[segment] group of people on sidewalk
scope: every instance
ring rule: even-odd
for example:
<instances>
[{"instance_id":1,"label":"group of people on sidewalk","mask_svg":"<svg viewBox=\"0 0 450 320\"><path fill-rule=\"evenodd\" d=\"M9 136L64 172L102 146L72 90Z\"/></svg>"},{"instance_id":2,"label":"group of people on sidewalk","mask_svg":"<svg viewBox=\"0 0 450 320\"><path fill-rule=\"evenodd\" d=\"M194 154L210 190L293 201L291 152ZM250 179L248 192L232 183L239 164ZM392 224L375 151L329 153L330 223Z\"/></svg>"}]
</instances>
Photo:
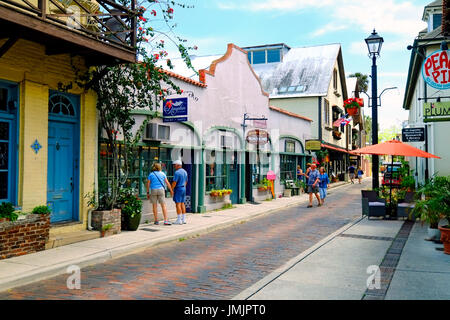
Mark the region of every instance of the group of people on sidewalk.
<instances>
[{"instance_id":1,"label":"group of people on sidewalk","mask_svg":"<svg viewBox=\"0 0 450 320\"><path fill-rule=\"evenodd\" d=\"M349 177L351 181L352 185L353 183L354 185L355 173L357 174L357 178L359 182L360 185L363 177L364 172L363 171L361 167L356 168L353 164L351 164L348 170L349 170Z\"/></svg>"},{"instance_id":2,"label":"group of people on sidewalk","mask_svg":"<svg viewBox=\"0 0 450 320\"><path fill-rule=\"evenodd\" d=\"M186 224L186 209L185 205L186 195L186 187L188 180L187 172L183 169L181 160L175 160L173 163L175 171L172 183L169 183L166 175L162 170L161 164L157 163L153 164L151 173L149 174L147 182L147 199L151 200L154 217L154 222L157 226L159 223L157 213L157 204L161 204L164 220L164 225L169 225L173 224L168 220L167 208L165 202L165 198L166 188L168 188L176 205L177 219L174 224ZM317 165L308 163L306 173L303 172L300 166L297 167L297 178L306 177L307 191L309 195L309 203L307 208L313 207L313 193L318 201L318 207L323 206L327 195L327 189L330 182L328 174L325 172L325 168L321 167L317 171ZM354 184L355 172L357 172L357 177L360 184L364 173L359 166L357 170L352 164L349 168L349 176L352 184Z\"/></svg>"},{"instance_id":3,"label":"group of people on sidewalk","mask_svg":"<svg viewBox=\"0 0 450 320\"><path fill-rule=\"evenodd\" d=\"M172 183L170 184L165 173L162 170L161 164L157 163L153 164L152 168L147 180L147 199L151 200L154 217L154 224L158 225L159 223L157 213L157 204L160 203L163 214L164 220L164 225L171 225L172 223L168 220L168 216L165 201L166 187L168 188L175 203L177 214L177 219L173 224L186 224L186 209L185 205L186 195L186 187L188 180L187 172L183 169L181 160L175 160L173 163L175 171Z\"/></svg>"},{"instance_id":4,"label":"group of people on sidewalk","mask_svg":"<svg viewBox=\"0 0 450 320\"><path fill-rule=\"evenodd\" d=\"M331 182L328 175L325 171L325 167L321 167L317 171L317 165L313 163L312 164L308 163L306 172L304 174L300 166L297 167L297 177L299 178L303 175L306 179L307 188L307 192L309 195L309 203L307 209L313 207L312 203L313 201L313 193L318 201L318 207L324 205L325 199L327 195L328 184ZM357 177L360 185L364 173L361 167L355 168L352 163L349 169L349 176L352 184L354 184L355 172L357 173Z\"/></svg>"},{"instance_id":5,"label":"group of people on sidewalk","mask_svg":"<svg viewBox=\"0 0 450 320\"><path fill-rule=\"evenodd\" d=\"M307 188L307 192L309 195L309 204L307 208L312 208L313 194L314 194L318 201L318 206L324 205L325 199L327 195L327 189L330 182L328 175L325 171L325 167L321 167L318 171L316 164L309 164L308 162L306 171L307 172L303 173L299 165L297 168L297 176L304 176L306 179Z\"/></svg>"}]
</instances>

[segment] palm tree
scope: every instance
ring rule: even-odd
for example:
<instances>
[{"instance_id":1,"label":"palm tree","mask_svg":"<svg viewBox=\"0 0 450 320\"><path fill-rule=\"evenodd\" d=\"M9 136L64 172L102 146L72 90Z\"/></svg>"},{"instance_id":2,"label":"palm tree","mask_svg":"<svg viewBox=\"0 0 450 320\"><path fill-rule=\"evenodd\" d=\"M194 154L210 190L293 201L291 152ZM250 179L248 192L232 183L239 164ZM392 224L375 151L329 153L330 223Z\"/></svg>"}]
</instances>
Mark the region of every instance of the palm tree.
<instances>
[{"instance_id":1,"label":"palm tree","mask_svg":"<svg viewBox=\"0 0 450 320\"><path fill-rule=\"evenodd\" d=\"M372 143L372 137L371 133L372 129L372 118L369 116L365 115L364 118L364 129L366 133L366 142Z\"/></svg>"},{"instance_id":2,"label":"palm tree","mask_svg":"<svg viewBox=\"0 0 450 320\"><path fill-rule=\"evenodd\" d=\"M361 91L362 91L367 93L369 80L368 79L368 75L363 74L359 72L355 72L357 73L351 74L350 73L349 77L356 77L358 85Z\"/></svg>"}]
</instances>

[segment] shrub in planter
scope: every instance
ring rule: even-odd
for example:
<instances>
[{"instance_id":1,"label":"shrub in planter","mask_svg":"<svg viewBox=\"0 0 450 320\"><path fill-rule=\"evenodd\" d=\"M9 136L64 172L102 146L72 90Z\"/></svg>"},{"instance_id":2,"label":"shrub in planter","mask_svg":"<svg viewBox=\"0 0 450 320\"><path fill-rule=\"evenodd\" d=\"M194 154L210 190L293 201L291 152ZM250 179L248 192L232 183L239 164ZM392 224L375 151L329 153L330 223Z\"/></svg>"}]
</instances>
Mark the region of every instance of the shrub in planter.
<instances>
[{"instance_id":1,"label":"shrub in planter","mask_svg":"<svg viewBox=\"0 0 450 320\"><path fill-rule=\"evenodd\" d=\"M121 207L122 223L122 230L135 231L138 229L142 215L142 200L140 200L138 196L134 194L133 189L123 189L118 199L118 203L119 203Z\"/></svg>"},{"instance_id":2,"label":"shrub in planter","mask_svg":"<svg viewBox=\"0 0 450 320\"><path fill-rule=\"evenodd\" d=\"M448 215L450 208L449 198L450 196L450 178L435 176L419 188L417 192L421 199L416 202L415 207L412 212L414 213L415 217L420 217L420 220L429 224L429 234L438 234L438 225L441 219Z\"/></svg>"},{"instance_id":3,"label":"shrub in planter","mask_svg":"<svg viewBox=\"0 0 450 320\"><path fill-rule=\"evenodd\" d=\"M442 213L442 218L446 220L446 225L439 227L439 229L441 232L441 236L440 240L444 243L444 251L446 254L450 254L450 177L447 177L446 180L442 179L441 190L442 199L440 212Z\"/></svg>"},{"instance_id":4,"label":"shrub in planter","mask_svg":"<svg viewBox=\"0 0 450 320\"><path fill-rule=\"evenodd\" d=\"M15 209L12 203L6 202L0 204L0 222L1 220L12 221L16 221L18 217L18 216L15 212L14 213Z\"/></svg>"},{"instance_id":5,"label":"shrub in planter","mask_svg":"<svg viewBox=\"0 0 450 320\"><path fill-rule=\"evenodd\" d=\"M41 214L45 215L46 214L50 214L51 212L50 208L48 206L44 205L40 206L38 206L33 209L32 212L34 214Z\"/></svg>"},{"instance_id":6,"label":"shrub in planter","mask_svg":"<svg viewBox=\"0 0 450 320\"><path fill-rule=\"evenodd\" d=\"M111 224L107 224L103 226L101 232L101 237L105 237L106 234L108 230L109 230L115 225Z\"/></svg>"}]
</instances>

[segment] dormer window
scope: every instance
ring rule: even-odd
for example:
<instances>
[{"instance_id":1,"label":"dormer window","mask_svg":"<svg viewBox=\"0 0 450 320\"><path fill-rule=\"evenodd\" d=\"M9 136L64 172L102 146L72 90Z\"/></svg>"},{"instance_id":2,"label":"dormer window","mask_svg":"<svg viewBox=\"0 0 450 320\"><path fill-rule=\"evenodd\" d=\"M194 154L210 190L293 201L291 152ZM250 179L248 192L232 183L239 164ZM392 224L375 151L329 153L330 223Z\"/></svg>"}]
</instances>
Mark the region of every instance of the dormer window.
<instances>
[{"instance_id":1,"label":"dormer window","mask_svg":"<svg viewBox=\"0 0 450 320\"><path fill-rule=\"evenodd\" d=\"M264 49L266 50L261 50L249 51L248 54L248 58L251 64L261 64L272 63L281 62L281 49Z\"/></svg>"},{"instance_id":2,"label":"dormer window","mask_svg":"<svg viewBox=\"0 0 450 320\"><path fill-rule=\"evenodd\" d=\"M434 14L432 15L433 23L433 30L434 30L441 26L442 22L442 14Z\"/></svg>"}]
</instances>

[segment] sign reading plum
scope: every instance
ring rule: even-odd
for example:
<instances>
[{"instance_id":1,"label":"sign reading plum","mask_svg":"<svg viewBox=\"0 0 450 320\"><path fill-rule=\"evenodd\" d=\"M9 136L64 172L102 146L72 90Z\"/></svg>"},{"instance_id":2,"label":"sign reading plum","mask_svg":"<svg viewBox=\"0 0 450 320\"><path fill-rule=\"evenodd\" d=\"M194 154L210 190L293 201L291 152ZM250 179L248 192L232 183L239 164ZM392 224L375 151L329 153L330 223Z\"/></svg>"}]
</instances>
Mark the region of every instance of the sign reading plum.
<instances>
[{"instance_id":1,"label":"sign reading plum","mask_svg":"<svg viewBox=\"0 0 450 320\"><path fill-rule=\"evenodd\" d=\"M430 54L425 60L422 67L422 75L426 83L432 87L441 90L450 88L450 64L449 60L450 52L443 50L439 50Z\"/></svg>"}]
</instances>

